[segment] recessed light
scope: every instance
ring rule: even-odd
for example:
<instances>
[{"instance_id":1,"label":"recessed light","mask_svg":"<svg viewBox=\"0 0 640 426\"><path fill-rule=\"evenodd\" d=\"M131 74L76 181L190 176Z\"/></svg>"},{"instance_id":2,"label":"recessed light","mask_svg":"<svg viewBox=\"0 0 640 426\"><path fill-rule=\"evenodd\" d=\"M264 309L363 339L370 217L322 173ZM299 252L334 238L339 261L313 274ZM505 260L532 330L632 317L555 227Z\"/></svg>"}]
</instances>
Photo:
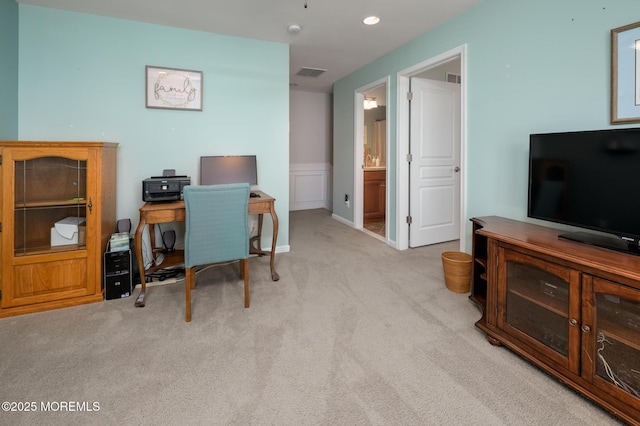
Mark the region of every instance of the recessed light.
<instances>
[{"instance_id":1,"label":"recessed light","mask_svg":"<svg viewBox=\"0 0 640 426\"><path fill-rule=\"evenodd\" d=\"M366 25L374 25L380 22L380 18L376 16L371 16L364 18L362 22Z\"/></svg>"}]
</instances>

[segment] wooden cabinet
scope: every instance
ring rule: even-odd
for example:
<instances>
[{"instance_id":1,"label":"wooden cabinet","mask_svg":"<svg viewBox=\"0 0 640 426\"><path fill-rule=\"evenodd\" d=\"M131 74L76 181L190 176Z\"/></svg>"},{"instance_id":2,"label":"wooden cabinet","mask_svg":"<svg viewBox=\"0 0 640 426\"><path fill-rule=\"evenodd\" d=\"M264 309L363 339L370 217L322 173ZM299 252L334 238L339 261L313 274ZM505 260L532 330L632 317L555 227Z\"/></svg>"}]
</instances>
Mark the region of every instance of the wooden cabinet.
<instances>
[{"instance_id":1,"label":"wooden cabinet","mask_svg":"<svg viewBox=\"0 0 640 426\"><path fill-rule=\"evenodd\" d=\"M386 170L364 170L364 177L363 218L364 224L375 222L384 221L385 219L385 206L386 192Z\"/></svg>"},{"instance_id":2,"label":"wooden cabinet","mask_svg":"<svg viewBox=\"0 0 640 426\"><path fill-rule=\"evenodd\" d=\"M111 234L115 229L116 179L116 160L117 144L96 142L46 142L0 141L0 187L2 191L0 256L2 260L0 271L0 317L29 313L103 300L102 284L102 256Z\"/></svg>"},{"instance_id":3,"label":"wooden cabinet","mask_svg":"<svg viewBox=\"0 0 640 426\"><path fill-rule=\"evenodd\" d=\"M640 425L640 256L611 251L558 238L559 230L496 217L473 218L473 278L470 298L477 303L484 315L475 325L484 331L492 344L506 346L630 424Z\"/></svg>"}]
</instances>

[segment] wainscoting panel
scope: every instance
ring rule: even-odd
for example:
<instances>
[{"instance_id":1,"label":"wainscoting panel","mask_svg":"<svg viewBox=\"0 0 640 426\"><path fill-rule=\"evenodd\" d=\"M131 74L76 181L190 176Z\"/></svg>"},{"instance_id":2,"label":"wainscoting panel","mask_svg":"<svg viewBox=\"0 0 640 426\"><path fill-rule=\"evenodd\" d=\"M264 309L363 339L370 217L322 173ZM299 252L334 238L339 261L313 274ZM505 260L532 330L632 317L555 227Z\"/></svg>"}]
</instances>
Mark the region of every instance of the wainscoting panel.
<instances>
[{"instance_id":1,"label":"wainscoting panel","mask_svg":"<svg viewBox=\"0 0 640 426\"><path fill-rule=\"evenodd\" d=\"M332 183L332 166L328 163L308 163L290 164L290 211L324 208L332 211L332 203L330 198Z\"/></svg>"}]
</instances>

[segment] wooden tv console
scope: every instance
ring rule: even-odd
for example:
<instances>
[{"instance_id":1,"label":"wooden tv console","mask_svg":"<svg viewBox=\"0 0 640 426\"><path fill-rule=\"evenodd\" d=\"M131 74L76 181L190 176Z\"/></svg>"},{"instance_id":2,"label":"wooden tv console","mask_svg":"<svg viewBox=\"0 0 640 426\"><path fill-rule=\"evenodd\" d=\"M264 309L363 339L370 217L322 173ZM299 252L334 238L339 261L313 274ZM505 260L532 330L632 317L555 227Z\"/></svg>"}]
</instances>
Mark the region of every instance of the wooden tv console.
<instances>
[{"instance_id":1,"label":"wooden tv console","mask_svg":"<svg viewBox=\"0 0 640 426\"><path fill-rule=\"evenodd\" d=\"M563 231L518 221L492 216L471 219L473 226L472 256L474 260L470 299L478 305L483 314L476 326L485 332L490 343L507 347L629 424L640 425L640 256L610 250L557 238Z\"/></svg>"}]
</instances>

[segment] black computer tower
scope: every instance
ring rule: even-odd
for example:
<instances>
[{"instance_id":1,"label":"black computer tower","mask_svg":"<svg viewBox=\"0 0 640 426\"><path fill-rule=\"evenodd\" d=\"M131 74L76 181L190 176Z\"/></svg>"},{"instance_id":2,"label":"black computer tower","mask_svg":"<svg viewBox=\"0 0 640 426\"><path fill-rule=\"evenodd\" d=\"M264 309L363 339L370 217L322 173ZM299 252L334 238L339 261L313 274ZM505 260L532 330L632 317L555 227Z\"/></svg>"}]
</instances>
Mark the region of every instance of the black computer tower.
<instances>
[{"instance_id":1,"label":"black computer tower","mask_svg":"<svg viewBox=\"0 0 640 426\"><path fill-rule=\"evenodd\" d=\"M132 268L131 249L126 250L109 252L104 253L104 279L105 299L108 300L122 298L130 296L133 290L132 283Z\"/></svg>"}]
</instances>

